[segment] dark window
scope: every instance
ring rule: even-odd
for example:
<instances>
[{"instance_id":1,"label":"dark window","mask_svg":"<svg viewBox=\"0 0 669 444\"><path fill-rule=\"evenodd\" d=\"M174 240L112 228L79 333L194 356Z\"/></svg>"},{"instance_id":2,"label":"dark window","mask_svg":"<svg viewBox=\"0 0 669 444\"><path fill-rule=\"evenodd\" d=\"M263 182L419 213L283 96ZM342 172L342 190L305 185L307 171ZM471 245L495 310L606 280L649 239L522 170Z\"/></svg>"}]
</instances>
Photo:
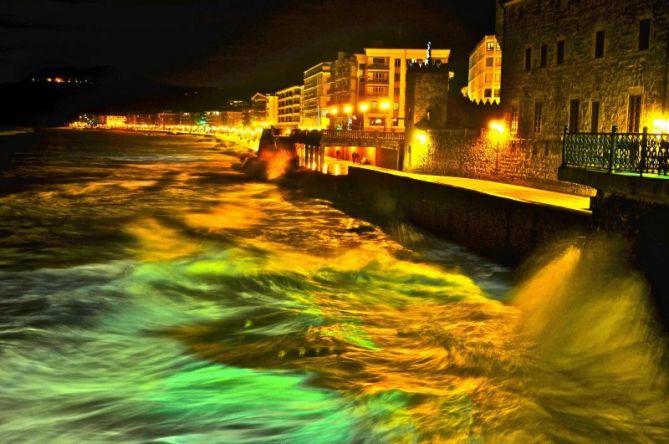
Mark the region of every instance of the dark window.
<instances>
[{"instance_id":1,"label":"dark window","mask_svg":"<svg viewBox=\"0 0 669 444\"><path fill-rule=\"evenodd\" d=\"M638 133L640 128L641 104L642 95L631 95L629 98L628 121L628 132Z\"/></svg>"},{"instance_id":2,"label":"dark window","mask_svg":"<svg viewBox=\"0 0 669 444\"><path fill-rule=\"evenodd\" d=\"M500 97L500 89L495 89L494 92L494 97Z\"/></svg>"},{"instance_id":3,"label":"dark window","mask_svg":"<svg viewBox=\"0 0 669 444\"><path fill-rule=\"evenodd\" d=\"M487 59L486 57L486 66L489 67L493 66L494 59L492 57L488 57Z\"/></svg>"},{"instance_id":4,"label":"dark window","mask_svg":"<svg viewBox=\"0 0 669 444\"><path fill-rule=\"evenodd\" d=\"M485 90L484 88L484 97L488 98L492 97L492 89L490 89L486 88Z\"/></svg>"},{"instance_id":5,"label":"dark window","mask_svg":"<svg viewBox=\"0 0 669 444\"><path fill-rule=\"evenodd\" d=\"M514 135L518 133L519 114L519 110L517 106L512 106L511 115L511 133L514 134Z\"/></svg>"},{"instance_id":6,"label":"dark window","mask_svg":"<svg viewBox=\"0 0 669 444\"><path fill-rule=\"evenodd\" d=\"M401 59L394 59L394 66L397 68L401 67Z\"/></svg>"},{"instance_id":7,"label":"dark window","mask_svg":"<svg viewBox=\"0 0 669 444\"><path fill-rule=\"evenodd\" d=\"M591 114L591 133L595 133L599 131L599 122L600 106L600 102L596 101L592 101Z\"/></svg>"},{"instance_id":8,"label":"dark window","mask_svg":"<svg viewBox=\"0 0 669 444\"><path fill-rule=\"evenodd\" d=\"M535 133L539 133L541 132L542 124L542 113L543 107L541 102L537 102L535 103L534 124L534 131Z\"/></svg>"},{"instance_id":9,"label":"dark window","mask_svg":"<svg viewBox=\"0 0 669 444\"><path fill-rule=\"evenodd\" d=\"M598 31L595 35L595 50L594 57L596 58L600 58L604 57L605 45L605 31Z\"/></svg>"},{"instance_id":10,"label":"dark window","mask_svg":"<svg viewBox=\"0 0 669 444\"><path fill-rule=\"evenodd\" d=\"M651 23L651 19L644 19L639 22L639 31L638 50L642 51L643 50L648 50L650 46Z\"/></svg>"},{"instance_id":11,"label":"dark window","mask_svg":"<svg viewBox=\"0 0 669 444\"><path fill-rule=\"evenodd\" d=\"M361 64L360 63L359 68L360 71L364 71L366 67L366 64Z\"/></svg>"},{"instance_id":12,"label":"dark window","mask_svg":"<svg viewBox=\"0 0 669 444\"><path fill-rule=\"evenodd\" d=\"M400 80L400 75L399 73L395 73L394 76L394 80L395 82L399 82Z\"/></svg>"},{"instance_id":13,"label":"dark window","mask_svg":"<svg viewBox=\"0 0 669 444\"><path fill-rule=\"evenodd\" d=\"M557 40L556 51L556 64L561 66L564 62L565 46L565 41L563 40L559 40L558 42Z\"/></svg>"},{"instance_id":14,"label":"dark window","mask_svg":"<svg viewBox=\"0 0 669 444\"><path fill-rule=\"evenodd\" d=\"M569 133L579 133L579 100L575 99L570 101L569 127Z\"/></svg>"},{"instance_id":15,"label":"dark window","mask_svg":"<svg viewBox=\"0 0 669 444\"><path fill-rule=\"evenodd\" d=\"M526 48L525 53L524 67L527 72L531 69L532 59L532 49L530 48Z\"/></svg>"},{"instance_id":16,"label":"dark window","mask_svg":"<svg viewBox=\"0 0 669 444\"><path fill-rule=\"evenodd\" d=\"M542 67L546 67L547 63L547 45L543 45L541 46L540 59L540 66Z\"/></svg>"}]
</instances>

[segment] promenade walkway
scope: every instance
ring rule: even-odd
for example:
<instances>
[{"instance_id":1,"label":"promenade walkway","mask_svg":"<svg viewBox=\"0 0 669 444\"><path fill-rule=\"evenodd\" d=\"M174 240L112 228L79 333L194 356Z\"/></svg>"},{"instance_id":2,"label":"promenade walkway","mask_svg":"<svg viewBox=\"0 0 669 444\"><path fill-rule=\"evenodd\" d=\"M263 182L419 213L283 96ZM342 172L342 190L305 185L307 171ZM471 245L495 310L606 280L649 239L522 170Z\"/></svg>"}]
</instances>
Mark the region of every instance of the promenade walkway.
<instances>
[{"instance_id":1,"label":"promenade walkway","mask_svg":"<svg viewBox=\"0 0 669 444\"><path fill-rule=\"evenodd\" d=\"M429 175L403 172L374 166L354 164L349 162L326 157L325 162L332 165L337 163L341 165L341 174L347 174L349 167L369 169L393 175L460 188L466 189L507 199L536 204L553 206L590 214L590 198L571 194L545 190L524 186L485 180L458 177Z\"/></svg>"}]
</instances>

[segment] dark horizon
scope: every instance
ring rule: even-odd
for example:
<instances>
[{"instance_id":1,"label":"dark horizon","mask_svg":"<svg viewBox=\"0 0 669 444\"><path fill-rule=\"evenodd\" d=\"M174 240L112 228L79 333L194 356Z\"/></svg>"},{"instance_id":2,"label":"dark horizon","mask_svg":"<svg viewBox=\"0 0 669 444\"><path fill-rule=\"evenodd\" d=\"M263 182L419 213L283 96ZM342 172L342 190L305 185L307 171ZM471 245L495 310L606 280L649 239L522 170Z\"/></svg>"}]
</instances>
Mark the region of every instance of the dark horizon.
<instances>
[{"instance_id":1,"label":"dark horizon","mask_svg":"<svg viewBox=\"0 0 669 444\"><path fill-rule=\"evenodd\" d=\"M367 0L357 2L353 12L349 3L340 0L292 1L251 0L243 5L206 0L197 3L171 0L157 6L146 0L131 2L124 0L105 2L97 0L27 0L19 4L5 5L0 10L0 31L6 36L0 50L0 83L21 81L40 69L61 66L80 68L111 66L126 75L181 87L213 87L238 95L259 91L271 92L302 80L302 71L322 61L335 60L338 51L354 52L370 46L376 41L383 41L385 47L422 47L431 39L434 48L451 49L451 70L456 72L455 85L465 85L468 54L482 37L494 31L495 0L437 2L433 0L395 0L382 4Z\"/></svg>"}]
</instances>

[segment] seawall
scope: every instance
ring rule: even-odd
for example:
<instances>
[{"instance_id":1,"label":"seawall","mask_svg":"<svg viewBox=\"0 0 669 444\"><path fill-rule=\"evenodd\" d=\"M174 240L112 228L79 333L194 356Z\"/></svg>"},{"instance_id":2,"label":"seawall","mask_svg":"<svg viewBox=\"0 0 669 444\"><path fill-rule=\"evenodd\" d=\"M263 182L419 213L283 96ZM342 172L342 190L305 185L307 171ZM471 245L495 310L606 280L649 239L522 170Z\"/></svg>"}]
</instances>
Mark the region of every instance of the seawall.
<instances>
[{"instance_id":1,"label":"seawall","mask_svg":"<svg viewBox=\"0 0 669 444\"><path fill-rule=\"evenodd\" d=\"M501 264L516 265L550 242L568 236L585 235L591 228L591 215L590 211L571 209L547 204L528 202L468 189L365 168L351 167L347 181L350 193L362 197L376 213L389 216L399 216L438 235L462 245Z\"/></svg>"}]
</instances>

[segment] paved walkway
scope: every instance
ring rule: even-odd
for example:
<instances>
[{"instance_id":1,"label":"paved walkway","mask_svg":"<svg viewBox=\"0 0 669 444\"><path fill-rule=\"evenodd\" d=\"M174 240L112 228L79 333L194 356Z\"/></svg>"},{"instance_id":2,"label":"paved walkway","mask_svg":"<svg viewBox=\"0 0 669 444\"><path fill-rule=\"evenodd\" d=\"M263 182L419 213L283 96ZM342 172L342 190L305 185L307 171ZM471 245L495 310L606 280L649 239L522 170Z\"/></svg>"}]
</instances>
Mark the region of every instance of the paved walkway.
<instances>
[{"instance_id":1,"label":"paved walkway","mask_svg":"<svg viewBox=\"0 0 669 444\"><path fill-rule=\"evenodd\" d=\"M350 162L327 158L325 162L342 164L342 174L348 174L348 167L364 168L417 180L427 181L475 191L504 198L525 202L559 207L581 212L590 213L590 198L576 195L539 189L523 186L484 180L447 176L441 176L410 173L372 166L354 165Z\"/></svg>"}]
</instances>

